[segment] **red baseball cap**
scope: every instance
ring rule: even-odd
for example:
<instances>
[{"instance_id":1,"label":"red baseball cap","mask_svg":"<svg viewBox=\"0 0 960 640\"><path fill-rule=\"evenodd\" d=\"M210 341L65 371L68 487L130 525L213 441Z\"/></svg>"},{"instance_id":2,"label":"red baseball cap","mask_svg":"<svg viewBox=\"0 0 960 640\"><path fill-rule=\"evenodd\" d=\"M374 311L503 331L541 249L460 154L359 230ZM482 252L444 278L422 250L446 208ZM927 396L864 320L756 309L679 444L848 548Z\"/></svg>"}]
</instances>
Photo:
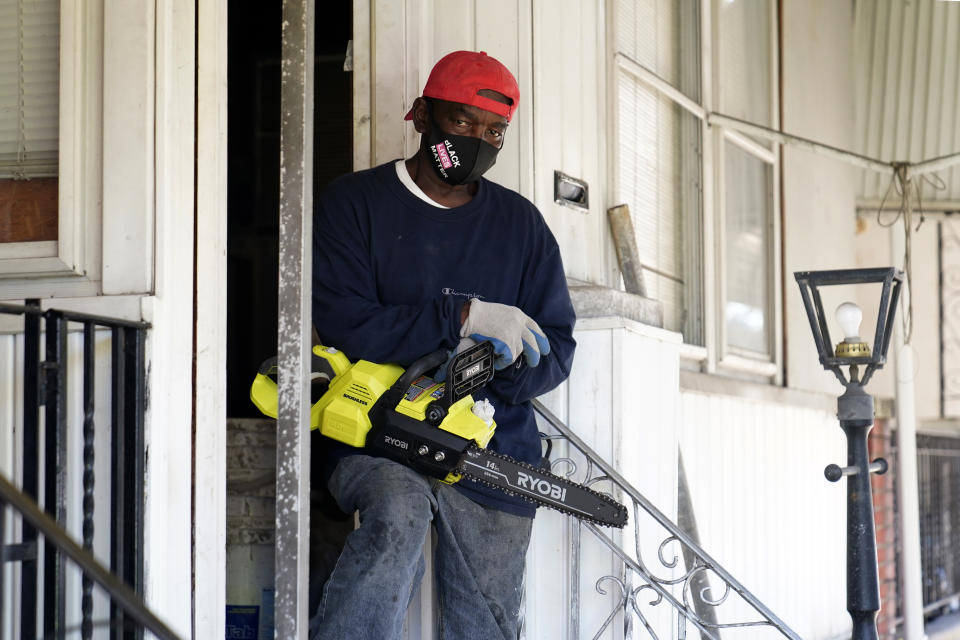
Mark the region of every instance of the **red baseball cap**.
<instances>
[{"instance_id":1,"label":"red baseball cap","mask_svg":"<svg viewBox=\"0 0 960 640\"><path fill-rule=\"evenodd\" d=\"M431 71L423 91L423 96L475 106L505 117L509 122L519 102L519 89L515 77L503 64L485 52L456 51L446 55L437 62ZM495 91L511 99L513 103L508 105L478 94L483 89ZM413 116L412 108L403 119L411 120Z\"/></svg>"}]
</instances>

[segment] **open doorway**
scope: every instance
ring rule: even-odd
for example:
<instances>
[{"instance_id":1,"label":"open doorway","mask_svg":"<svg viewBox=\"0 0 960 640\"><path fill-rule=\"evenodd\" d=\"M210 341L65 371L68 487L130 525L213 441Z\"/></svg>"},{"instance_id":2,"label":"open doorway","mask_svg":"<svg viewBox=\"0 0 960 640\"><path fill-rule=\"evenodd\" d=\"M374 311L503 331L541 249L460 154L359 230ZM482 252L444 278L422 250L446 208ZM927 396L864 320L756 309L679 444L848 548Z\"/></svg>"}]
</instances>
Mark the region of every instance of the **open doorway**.
<instances>
[{"instance_id":1,"label":"open doorway","mask_svg":"<svg viewBox=\"0 0 960 640\"><path fill-rule=\"evenodd\" d=\"M249 387L261 362L277 353L277 312L280 125L281 0L230 6L228 25L228 226L227 363L228 466L227 502L227 637L272 638L272 596L274 561L275 424L264 421L249 399ZM333 179L352 170L352 73L344 69L345 56L352 33L352 3L324 4L322 18L317 17L315 39L314 194L318 194Z\"/></svg>"},{"instance_id":2,"label":"open doorway","mask_svg":"<svg viewBox=\"0 0 960 640\"><path fill-rule=\"evenodd\" d=\"M249 400L249 384L260 363L277 351L277 291L280 111L281 1L244 4L243 9L229 12L228 239L227 413L231 417L259 417L259 413ZM324 6L323 19L317 21L315 71L314 165L314 194L319 193L332 179L352 170L352 73L344 70L344 61L352 27L351 3L333 3Z\"/></svg>"}]
</instances>

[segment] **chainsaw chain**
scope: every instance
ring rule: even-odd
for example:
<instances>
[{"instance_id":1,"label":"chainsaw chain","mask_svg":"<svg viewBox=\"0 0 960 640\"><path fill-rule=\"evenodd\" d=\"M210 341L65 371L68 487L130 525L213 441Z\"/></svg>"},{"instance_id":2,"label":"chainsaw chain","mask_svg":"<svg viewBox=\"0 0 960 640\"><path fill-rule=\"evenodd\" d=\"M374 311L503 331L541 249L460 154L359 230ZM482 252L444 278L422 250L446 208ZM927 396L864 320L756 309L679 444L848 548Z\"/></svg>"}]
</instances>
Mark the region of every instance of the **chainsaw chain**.
<instances>
[{"instance_id":1,"label":"chainsaw chain","mask_svg":"<svg viewBox=\"0 0 960 640\"><path fill-rule=\"evenodd\" d=\"M520 498L527 502L552 509L575 518L601 526L622 528L607 522L572 511L554 503L540 500L530 495L519 493L480 477L474 475L465 468L466 453L464 453L454 472L475 482L495 489L508 495ZM626 510L624 506L611 497L568 479L557 475L552 472L497 452L479 447L476 443L472 443L468 449L482 450L485 455L500 459L529 470L533 473L555 480L568 486L576 487L613 506L622 512Z\"/></svg>"}]
</instances>

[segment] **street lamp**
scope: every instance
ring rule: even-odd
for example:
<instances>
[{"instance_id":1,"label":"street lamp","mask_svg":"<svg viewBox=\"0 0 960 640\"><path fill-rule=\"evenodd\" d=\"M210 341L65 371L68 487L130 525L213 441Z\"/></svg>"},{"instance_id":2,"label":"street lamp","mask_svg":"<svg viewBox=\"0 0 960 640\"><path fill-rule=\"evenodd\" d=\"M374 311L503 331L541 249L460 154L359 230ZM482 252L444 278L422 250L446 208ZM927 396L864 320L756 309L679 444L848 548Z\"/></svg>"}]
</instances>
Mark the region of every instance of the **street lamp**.
<instances>
[{"instance_id":1,"label":"street lamp","mask_svg":"<svg viewBox=\"0 0 960 640\"><path fill-rule=\"evenodd\" d=\"M885 473L888 464L882 457L871 463L868 457L867 439L874 420L874 401L863 389L875 372L885 364L903 276L902 272L893 268L861 269L795 272L822 366L836 375L846 390L838 399L838 420L847 437L848 451L847 466L828 465L824 473L828 480L835 482L847 476L847 609L853 621L852 640L877 640L876 618L880 605L876 542L870 473ZM882 283L881 299L877 316L873 347L860 337L861 309L851 302L844 302L836 309L836 319L844 334L844 339L833 348L821 297L819 287ZM847 366L849 375L844 375L842 366Z\"/></svg>"}]
</instances>

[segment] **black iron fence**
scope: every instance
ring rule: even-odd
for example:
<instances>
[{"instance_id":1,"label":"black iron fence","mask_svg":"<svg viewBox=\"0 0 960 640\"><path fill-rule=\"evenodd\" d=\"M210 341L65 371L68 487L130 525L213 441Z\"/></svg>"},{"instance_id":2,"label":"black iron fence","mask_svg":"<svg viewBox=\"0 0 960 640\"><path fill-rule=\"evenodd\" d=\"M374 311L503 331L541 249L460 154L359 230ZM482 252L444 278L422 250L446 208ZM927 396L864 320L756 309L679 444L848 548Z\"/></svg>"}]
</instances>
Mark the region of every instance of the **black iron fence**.
<instances>
[{"instance_id":1,"label":"black iron fence","mask_svg":"<svg viewBox=\"0 0 960 640\"><path fill-rule=\"evenodd\" d=\"M917 438L922 577L923 581L923 602L925 611L934 613L938 610L956 605L960 599L960 438L947 436L918 434Z\"/></svg>"},{"instance_id":2,"label":"black iron fence","mask_svg":"<svg viewBox=\"0 0 960 640\"><path fill-rule=\"evenodd\" d=\"M90 639L95 622L92 618L94 581L110 594L110 640L142 638L143 614L130 608L143 598L143 538L145 371L144 347L148 324L55 310L42 310L36 300L21 306L0 303L0 313L23 317L22 479L19 490L4 480L4 488L18 491L18 495L0 494L0 568L11 562L20 563L20 584L12 587L20 593L19 638L63 638L67 630L79 628L83 639ZM110 387L110 466L108 515L94 500L95 478L95 372L99 364L96 351L97 333L110 332L110 357L111 378ZM69 329L82 329L82 419L67 424L67 338ZM68 468L82 463L82 558L76 557L65 533L69 504L66 488ZM83 569L80 599L81 621L67 621L66 561L68 557ZM109 572L118 582L105 584L92 555L95 534L110 536ZM4 545L2 524L7 507L13 507L22 519L19 541ZM67 438L69 429L82 429L82 460L68 460ZM3 582L7 572L0 572L0 630L4 622ZM41 523L29 509L38 503L49 522ZM95 522L109 522L108 532L95 531ZM115 589L117 584L128 587L129 595ZM167 634L154 632L160 637L175 637Z\"/></svg>"}]
</instances>

